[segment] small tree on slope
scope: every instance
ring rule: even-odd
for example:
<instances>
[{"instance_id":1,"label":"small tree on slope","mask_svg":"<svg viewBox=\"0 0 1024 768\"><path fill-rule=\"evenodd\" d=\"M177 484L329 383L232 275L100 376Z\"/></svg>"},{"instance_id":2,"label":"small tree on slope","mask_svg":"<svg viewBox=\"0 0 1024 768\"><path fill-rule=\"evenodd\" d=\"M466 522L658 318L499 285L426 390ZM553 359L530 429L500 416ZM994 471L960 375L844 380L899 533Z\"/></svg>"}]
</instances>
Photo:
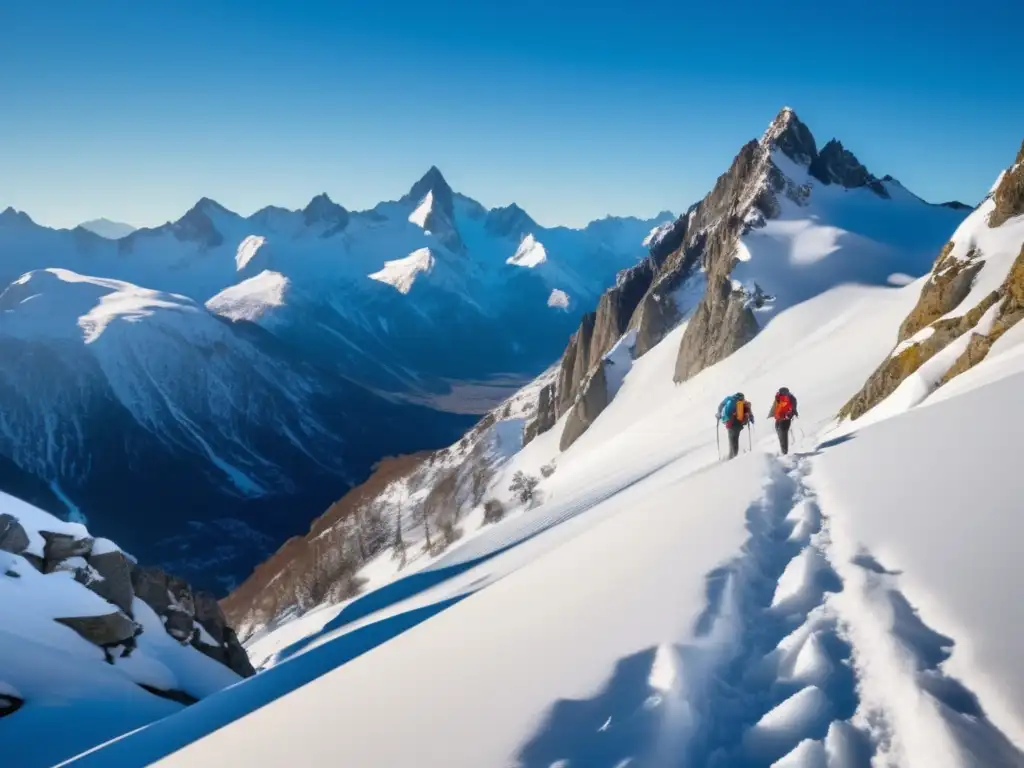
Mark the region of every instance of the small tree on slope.
<instances>
[{"instance_id":1,"label":"small tree on slope","mask_svg":"<svg viewBox=\"0 0 1024 768\"><path fill-rule=\"evenodd\" d=\"M509 489L520 503L532 506L536 499L536 490L539 483L538 478L531 476L520 470L515 473Z\"/></svg>"}]
</instances>

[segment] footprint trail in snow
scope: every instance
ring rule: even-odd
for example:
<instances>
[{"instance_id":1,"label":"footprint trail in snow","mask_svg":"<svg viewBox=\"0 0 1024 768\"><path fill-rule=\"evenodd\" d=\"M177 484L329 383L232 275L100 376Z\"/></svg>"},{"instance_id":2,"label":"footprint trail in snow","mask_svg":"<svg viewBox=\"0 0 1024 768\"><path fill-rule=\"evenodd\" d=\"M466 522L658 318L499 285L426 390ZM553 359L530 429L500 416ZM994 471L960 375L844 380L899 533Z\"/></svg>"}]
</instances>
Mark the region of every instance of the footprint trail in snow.
<instances>
[{"instance_id":1,"label":"footprint trail in snow","mask_svg":"<svg viewBox=\"0 0 1024 768\"><path fill-rule=\"evenodd\" d=\"M747 511L749 537L739 557L706 577L707 607L696 626L696 641L690 646L661 646L656 653L626 661L651 667L645 695L638 688L629 705L589 702L602 724L593 742L560 765L657 766L708 766L712 768L858 768L862 766L1024 766L1023 754L986 717L976 696L961 683L945 675L940 666L950 655L953 642L925 625L898 588L898 576L861 549L851 553L833 543L830 519L823 514L809 478L811 463L806 454L774 460L764 496ZM552 764L527 758L521 765Z\"/></svg>"}]
</instances>

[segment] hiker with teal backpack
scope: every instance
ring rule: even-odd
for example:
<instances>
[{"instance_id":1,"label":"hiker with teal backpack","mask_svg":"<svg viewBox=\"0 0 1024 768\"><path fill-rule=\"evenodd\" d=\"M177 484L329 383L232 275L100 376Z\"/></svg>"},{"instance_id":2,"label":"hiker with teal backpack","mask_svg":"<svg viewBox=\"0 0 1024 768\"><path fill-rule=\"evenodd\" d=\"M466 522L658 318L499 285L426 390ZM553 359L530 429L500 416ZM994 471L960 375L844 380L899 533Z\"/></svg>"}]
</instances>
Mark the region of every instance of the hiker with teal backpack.
<instances>
[{"instance_id":1,"label":"hiker with teal backpack","mask_svg":"<svg viewBox=\"0 0 1024 768\"><path fill-rule=\"evenodd\" d=\"M751 403L745 399L743 393L736 393L725 398L720 405L716 414L716 421L725 425L729 441L729 459L735 458L739 452L739 440L743 429L754 422Z\"/></svg>"}]
</instances>

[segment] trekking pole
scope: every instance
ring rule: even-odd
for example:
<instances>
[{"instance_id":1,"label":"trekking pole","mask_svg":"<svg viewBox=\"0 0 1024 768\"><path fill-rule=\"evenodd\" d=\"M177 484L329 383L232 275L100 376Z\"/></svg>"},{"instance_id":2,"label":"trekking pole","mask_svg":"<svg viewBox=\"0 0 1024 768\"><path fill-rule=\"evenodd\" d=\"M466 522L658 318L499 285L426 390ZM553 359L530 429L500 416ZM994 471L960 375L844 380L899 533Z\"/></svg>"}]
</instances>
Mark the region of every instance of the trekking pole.
<instances>
[{"instance_id":1,"label":"trekking pole","mask_svg":"<svg viewBox=\"0 0 1024 768\"><path fill-rule=\"evenodd\" d=\"M748 423L748 452L752 452L752 424Z\"/></svg>"},{"instance_id":2,"label":"trekking pole","mask_svg":"<svg viewBox=\"0 0 1024 768\"><path fill-rule=\"evenodd\" d=\"M717 450L718 460L721 461L720 438L720 433L719 428L720 420L716 415L716 446Z\"/></svg>"}]
</instances>

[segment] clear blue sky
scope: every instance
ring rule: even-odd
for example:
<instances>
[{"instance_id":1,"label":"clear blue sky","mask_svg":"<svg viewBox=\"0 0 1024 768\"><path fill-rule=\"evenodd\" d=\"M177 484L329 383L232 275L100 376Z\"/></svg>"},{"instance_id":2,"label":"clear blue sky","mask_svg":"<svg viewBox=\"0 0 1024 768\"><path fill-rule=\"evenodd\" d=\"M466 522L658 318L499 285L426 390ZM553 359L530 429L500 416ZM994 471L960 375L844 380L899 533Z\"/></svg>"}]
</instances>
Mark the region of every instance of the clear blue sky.
<instances>
[{"instance_id":1,"label":"clear blue sky","mask_svg":"<svg viewBox=\"0 0 1024 768\"><path fill-rule=\"evenodd\" d=\"M292 0L288 2L197 0L4 0L0 9L0 208L13 204L45 224L67 226L98 215L147 226L177 217L204 195L246 215L268 203L298 208L321 190L354 210L401 195L432 164L438 164L454 187L490 206L516 201L543 223L579 225L607 213L649 215L666 208L679 211L704 194L744 142L759 135L781 105L793 106L822 143L835 134L878 176L889 172L927 199L978 201L1024 139L1024 84L1019 56L1024 4L1021 0L858 0L762 2L743 0L639 0L580 4L549 0L386 0Z\"/></svg>"}]
</instances>

